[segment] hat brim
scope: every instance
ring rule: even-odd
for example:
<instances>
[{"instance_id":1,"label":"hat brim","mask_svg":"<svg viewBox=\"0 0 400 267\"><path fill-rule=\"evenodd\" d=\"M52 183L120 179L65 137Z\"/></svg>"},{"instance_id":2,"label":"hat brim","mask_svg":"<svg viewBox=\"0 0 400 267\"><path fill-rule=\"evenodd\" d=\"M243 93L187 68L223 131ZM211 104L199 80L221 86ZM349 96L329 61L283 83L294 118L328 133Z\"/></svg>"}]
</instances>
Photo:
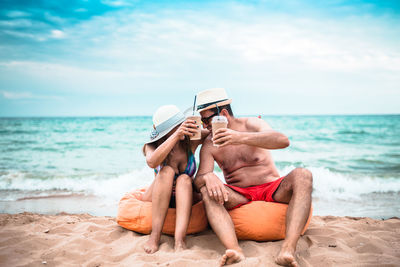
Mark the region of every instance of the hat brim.
<instances>
[{"instance_id":1,"label":"hat brim","mask_svg":"<svg viewBox=\"0 0 400 267\"><path fill-rule=\"evenodd\" d=\"M166 135L177 126L186 120L186 116L187 118L189 116L191 111L192 111L192 107L188 107L183 113L184 117L176 122L176 123L165 130L159 133L156 138L150 140L145 143L146 144L150 144L157 141Z\"/></svg>"},{"instance_id":2,"label":"hat brim","mask_svg":"<svg viewBox=\"0 0 400 267\"><path fill-rule=\"evenodd\" d=\"M216 108L216 105L221 106L227 105L232 103L232 99L228 99L228 100L223 101L215 103L216 104L212 104L202 109L199 109L198 112L200 112L211 109Z\"/></svg>"}]
</instances>

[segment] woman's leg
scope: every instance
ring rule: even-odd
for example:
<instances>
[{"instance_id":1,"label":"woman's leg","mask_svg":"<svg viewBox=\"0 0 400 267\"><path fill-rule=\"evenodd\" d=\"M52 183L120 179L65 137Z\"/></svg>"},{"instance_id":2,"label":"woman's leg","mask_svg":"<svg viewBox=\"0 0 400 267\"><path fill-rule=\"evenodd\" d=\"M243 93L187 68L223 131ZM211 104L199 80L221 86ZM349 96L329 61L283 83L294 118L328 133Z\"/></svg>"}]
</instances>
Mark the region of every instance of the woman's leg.
<instances>
[{"instance_id":1,"label":"woman's leg","mask_svg":"<svg viewBox=\"0 0 400 267\"><path fill-rule=\"evenodd\" d=\"M164 166L156 177L154 182L152 194L152 230L149 239L144 246L144 250L148 253L153 253L158 250L161 233L163 227L169 204L171 196L172 186L175 173L173 169L168 166Z\"/></svg>"},{"instance_id":2,"label":"woman's leg","mask_svg":"<svg viewBox=\"0 0 400 267\"><path fill-rule=\"evenodd\" d=\"M178 251L186 249L185 240L188 225L191 211L193 196L192 180L187 174L182 174L177 178L176 185L176 215L175 238L175 250Z\"/></svg>"},{"instance_id":3,"label":"woman's leg","mask_svg":"<svg viewBox=\"0 0 400 267\"><path fill-rule=\"evenodd\" d=\"M152 201L152 195L153 189L155 182L155 180L154 180L144 193L142 196L141 200L143 201L150 202Z\"/></svg>"}]
</instances>

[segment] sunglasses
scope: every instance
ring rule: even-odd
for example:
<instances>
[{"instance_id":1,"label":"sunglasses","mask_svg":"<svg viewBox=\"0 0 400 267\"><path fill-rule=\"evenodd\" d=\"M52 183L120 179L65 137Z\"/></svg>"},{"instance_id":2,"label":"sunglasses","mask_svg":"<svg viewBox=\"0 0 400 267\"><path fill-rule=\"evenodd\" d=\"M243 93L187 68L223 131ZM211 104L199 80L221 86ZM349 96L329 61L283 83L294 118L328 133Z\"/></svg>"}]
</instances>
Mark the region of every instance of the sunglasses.
<instances>
[{"instance_id":1,"label":"sunglasses","mask_svg":"<svg viewBox=\"0 0 400 267\"><path fill-rule=\"evenodd\" d=\"M201 118L201 120L203 123L204 124L208 125L210 121L210 119L218 114L218 111L209 116L205 118Z\"/></svg>"}]
</instances>

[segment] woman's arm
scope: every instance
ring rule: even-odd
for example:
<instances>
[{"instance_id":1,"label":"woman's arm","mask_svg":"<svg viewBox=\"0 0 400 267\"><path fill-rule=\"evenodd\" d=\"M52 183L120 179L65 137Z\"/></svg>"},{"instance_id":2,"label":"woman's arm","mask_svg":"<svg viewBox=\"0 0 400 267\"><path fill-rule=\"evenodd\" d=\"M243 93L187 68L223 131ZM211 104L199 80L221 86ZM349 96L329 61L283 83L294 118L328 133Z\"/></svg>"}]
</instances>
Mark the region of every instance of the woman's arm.
<instances>
[{"instance_id":1,"label":"woman's arm","mask_svg":"<svg viewBox=\"0 0 400 267\"><path fill-rule=\"evenodd\" d=\"M156 149L153 145L147 144L144 148L144 153L146 157L146 162L150 168L155 168L161 164L166 158L176 143L184 137L184 135L191 135L195 133L197 128L195 124L191 120L187 120L181 124L177 130L171 135L160 145Z\"/></svg>"},{"instance_id":2,"label":"woman's arm","mask_svg":"<svg viewBox=\"0 0 400 267\"><path fill-rule=\"evenodd\" d=\"M166 158L176 143L179 139L178 135L173 134L165 141L159 146L156 149L155 146L150 144L146 144L144 148L144 152L146 159L147 165L151 168L155 168L161 164Z\"/></svg>"}]
</instances>

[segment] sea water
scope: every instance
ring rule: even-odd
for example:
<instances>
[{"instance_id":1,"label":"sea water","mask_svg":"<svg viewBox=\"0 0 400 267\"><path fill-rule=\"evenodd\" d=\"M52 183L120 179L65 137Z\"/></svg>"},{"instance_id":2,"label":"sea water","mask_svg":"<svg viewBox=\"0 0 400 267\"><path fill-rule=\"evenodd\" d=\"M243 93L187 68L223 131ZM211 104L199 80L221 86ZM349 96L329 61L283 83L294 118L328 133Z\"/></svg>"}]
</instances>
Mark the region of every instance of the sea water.
<instances>
[{"instance_id":1,"label":"sea water","mask_svg":"<svg viewBox=\"0 0 400 267\"><path fill-rule=\"evenodd\" d=\"M26 211L52 214L60 212L87 213L95 215L116 215L118 201L125 192L151 184L155 173L146 165L142 150L143 143L148 139L152 124L151 117L102 117L88 118L78 118L0 118L0 212L16 213ZM272 151L272 155L281 175L285 175L297 167L308 168L313 174L313 199L314 215L363 216L378 218L400 217L400 115L360 115L358 116L262 116L274 129L288 135L291 145L285 149ZM223 180L222 173L216 165L215 172Z\"/></svg>"}]
</instances>

